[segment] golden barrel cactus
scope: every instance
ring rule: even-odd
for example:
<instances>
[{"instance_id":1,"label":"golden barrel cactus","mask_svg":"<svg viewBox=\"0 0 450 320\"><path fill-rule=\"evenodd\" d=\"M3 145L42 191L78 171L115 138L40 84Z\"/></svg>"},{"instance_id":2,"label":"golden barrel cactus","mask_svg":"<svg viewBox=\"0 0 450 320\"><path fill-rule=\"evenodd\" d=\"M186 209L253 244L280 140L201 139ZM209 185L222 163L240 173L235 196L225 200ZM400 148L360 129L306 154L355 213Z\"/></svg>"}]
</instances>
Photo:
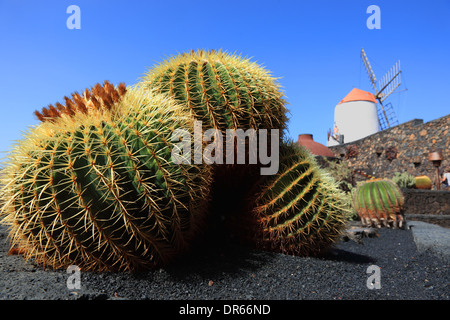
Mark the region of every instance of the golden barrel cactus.
<instances>
[{"instance_id":1,"label":"golden barrel cactus","mask_svg":"<svg viewBox=\"0 0 450 320\"><path fill-rule=\"evenodd\" d=\"M105 271L130 271L163 266L188 249L191 242L201 227L205 213L205 202L208 198L210 178L209 168L205 165L174 164L171 158L172 145L171 134L178 128L193 130L193 122L187 111L171 99L152 92L121 86L116 89L109 82L66 99L65 105L59 104L35 112L42 123L30 129L22 141L17 142L10 154L3 173L1 195L3 222L9 224L12 246L18 246L25 256L44 266L56 268L78 265L82 270Z\"/></svg>"}]
</instances>

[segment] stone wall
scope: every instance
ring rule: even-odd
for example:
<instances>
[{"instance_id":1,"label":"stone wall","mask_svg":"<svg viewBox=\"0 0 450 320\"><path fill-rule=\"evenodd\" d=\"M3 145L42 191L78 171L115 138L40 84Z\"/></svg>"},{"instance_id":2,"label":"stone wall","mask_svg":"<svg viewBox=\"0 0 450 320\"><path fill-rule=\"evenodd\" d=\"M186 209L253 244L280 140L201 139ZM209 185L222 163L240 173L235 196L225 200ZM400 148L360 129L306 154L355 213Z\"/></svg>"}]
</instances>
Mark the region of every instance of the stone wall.
<instances>
[{"instance_id":1,"label":"stone wall","mask_svg":"<svg viewBox=\"0 0 450 320\"><path fill-rule=\"evenodd\" d=\"M427 190L407 189L402 189L405 198L404 211L407 220L418 220L438 224L445 227L450 227L450 191Z\"/></svg>"},{"instance_id":2,"label":"stone wall","mask_svg":"<svg viewBox=\"0 0 450 320\"><path fill-rule=\"evenodd\" d=\"M405 213L410 214L433 215L448 215L450 218L450 191L427 190L407 189L402 189L405 199L405 205L404 209Z\"/></svg>"},{"instance_id":3,"label":"stone wall","mask_svg":"<svg viewBox=\"0 0 450 320\"><path fill-rule=\"evenodd\" d=\"M329 147L336 157L347 160L351 168L379 178L392 178L396 172L407 172L415 176L426 175L434 181L435 175L435 168L432 163L428 160L428 155L430 151L441 150L444 157L444 160L439 168L442 174L443 168L450 165L450 114L448 115L426 123L419 119L415 119L350 143ZM356 181L368 179L362 176Z\"/></svg>"}]
</instances>

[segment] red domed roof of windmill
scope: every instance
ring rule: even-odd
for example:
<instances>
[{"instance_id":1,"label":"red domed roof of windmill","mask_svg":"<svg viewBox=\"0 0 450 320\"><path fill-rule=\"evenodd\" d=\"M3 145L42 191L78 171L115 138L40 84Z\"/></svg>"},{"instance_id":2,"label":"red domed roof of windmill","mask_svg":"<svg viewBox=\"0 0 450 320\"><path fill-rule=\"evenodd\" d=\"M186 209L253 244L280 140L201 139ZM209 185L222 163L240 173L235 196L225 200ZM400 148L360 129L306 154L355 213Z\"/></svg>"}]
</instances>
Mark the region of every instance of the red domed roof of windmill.
<instances>
[{"instance_id":1,"label":"red domed roof of windmill","mask_svg":"<svg viewBox=\"0 0 450 320\"><path fill-rule=\"evenodd\" d=\"M377 103L377 101L373 94L369 92L360 89L354 88L347 94L347 96L339 102L339 104L347 102L356 101L369 101L375 103Z\"/></svg>"},{"instance_id":2,"label":"red domed roof of windmill","mask_svg":"<svg viewBox=\"0 0 450 320\"><path fill-rule=\"evenodd\" d=\"M306 148L314 155L330 157L336 157L333 153L329 148L324 145L314 141L313 139L313 135L311 134L300 134L298 138L297 144Z\"/></svg>"}]
</instances>

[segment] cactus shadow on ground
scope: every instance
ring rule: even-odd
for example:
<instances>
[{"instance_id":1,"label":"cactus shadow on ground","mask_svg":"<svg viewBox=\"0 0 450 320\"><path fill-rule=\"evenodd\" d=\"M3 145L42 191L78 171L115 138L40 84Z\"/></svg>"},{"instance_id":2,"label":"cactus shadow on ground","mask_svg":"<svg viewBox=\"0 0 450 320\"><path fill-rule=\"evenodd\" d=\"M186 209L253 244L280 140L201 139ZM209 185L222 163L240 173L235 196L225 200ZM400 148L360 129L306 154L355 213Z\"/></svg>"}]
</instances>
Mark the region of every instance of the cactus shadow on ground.
<instances>
[{"instance_id":1,"label":"cactus shadow on ground","mask_svg":"<svg viewBox=\"0 0 450 320\"><path fill-rule=\"evenodd\" d=\"M363 264L372 263L372 264L376 263L376 259L372 257L355 253L341 249L335 248L333 248L322 258L326 260L345 262L356 264Z\"/></svg>"},{"instance_id":2,"label":"cactus shadow on ground","mask_svg":"<svg viewBox=\"0 0 450 320\"><path fill-rule=\"evenodd\" d=\"M276 253L262 251L254 249L241 243L227 234L225 228L217 227L207 233L197 241L200 242L188 253L165 268L166 272L176 279L180 281L186 280L194 275L206 279L216 278L225 275L238 275L242 273L255 272L271 261L275 258Z\"/></svg>"}]
</instances>

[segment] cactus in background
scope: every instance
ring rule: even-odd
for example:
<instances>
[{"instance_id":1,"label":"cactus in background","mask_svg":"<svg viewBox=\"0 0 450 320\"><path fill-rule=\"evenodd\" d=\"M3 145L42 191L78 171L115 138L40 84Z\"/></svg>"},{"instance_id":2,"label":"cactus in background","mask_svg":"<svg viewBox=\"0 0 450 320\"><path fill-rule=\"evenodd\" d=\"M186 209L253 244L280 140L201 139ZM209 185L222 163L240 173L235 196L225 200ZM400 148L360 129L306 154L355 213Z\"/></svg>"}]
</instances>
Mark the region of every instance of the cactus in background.
<instances>
[{"instance_id":1,"label":"cactus in background","mask_svg":"<svg viewBox=\"0 0 450 320\"><path fill-rule=\"evenodd\" d=\"M285 101L279 86L269 72L255 63L241 57L214 50L207 52L202 50L196 52L192 51L172 58L151 69L142 79L140 85L146 88L154 88L159 92L167 93L174 97L176 101L189 107L192 115L196 120L202 121L204 129L219 129L223 132L227 129L284 129L286 125L286 114Z\"/></svg>"},{"instance_id":2,"label":"cactus in background","mask_svg":"<svg viewBox=\"0 0 450 320\"><path fill-rule=\"evenodd\" d=\"M339 236L345 225L346 217L348 213L345 194L339 188L335 180L319 167L315 159L307 150L292 143L283 143L280 147L280 168L278 174L266 177L259 185L259 189L256 193L256 198L248 203L252 206L242 218L241 226L247 229L246 233L248 237L247 241L262 249L296 255L322 255Z\"/></svg>"},{"instance_id":3,"label":"cactus in background","mask_svg":"<svg viewBox=\"0 0 450 320\"><path fill-rule=\"evenodd\" d=\"M353 195L353 201L354 207L358 214L364 226L375 226L379 228L383 226L385 227L402 228L404 227L404 220L402 212L404 201L404 197L400 189L397 184L387 179L376 179L374 180L368 180L357 187Z\"/></svg>"},{"instance_id":4,"label":"cactus in background","mask_svg":"<svg viewBox=\"0 0 450 320\"><path fill-rule=\"evenodd\" d=\"M20 247L26 258L33 258L36 263L55 268L66 267L74 263L84 270L103 271L107 270L130 271L161 266L167 263L186 250L200 228L205 214L205 201L208 197L211 170L205 165L175 165L171 159L171 134L175 129L193 130L193 122L187 110L170 99L153 92L126 88L121 84L117 89L106 83L85 91L83 95L73 94L73 100L66 98L66 105L56 104L35 113L42 123L30 129L23 140L19 141L11 152L1 181L4 186L1 195L3 221L10 225L11 245Z\"/></svg>"},{"instance_id":5,"label":"cactus in background","mask_svg":"<svg viewBox=\"0 0 450 320\"><path fill-rule=\"evenodd\" d=\"M415 188L420 189L431 189L432 187L432 183L431 179L427 176L425 175L421 175L423 176L419 176L415 177Z\"/></svg>"}]
</instances>

